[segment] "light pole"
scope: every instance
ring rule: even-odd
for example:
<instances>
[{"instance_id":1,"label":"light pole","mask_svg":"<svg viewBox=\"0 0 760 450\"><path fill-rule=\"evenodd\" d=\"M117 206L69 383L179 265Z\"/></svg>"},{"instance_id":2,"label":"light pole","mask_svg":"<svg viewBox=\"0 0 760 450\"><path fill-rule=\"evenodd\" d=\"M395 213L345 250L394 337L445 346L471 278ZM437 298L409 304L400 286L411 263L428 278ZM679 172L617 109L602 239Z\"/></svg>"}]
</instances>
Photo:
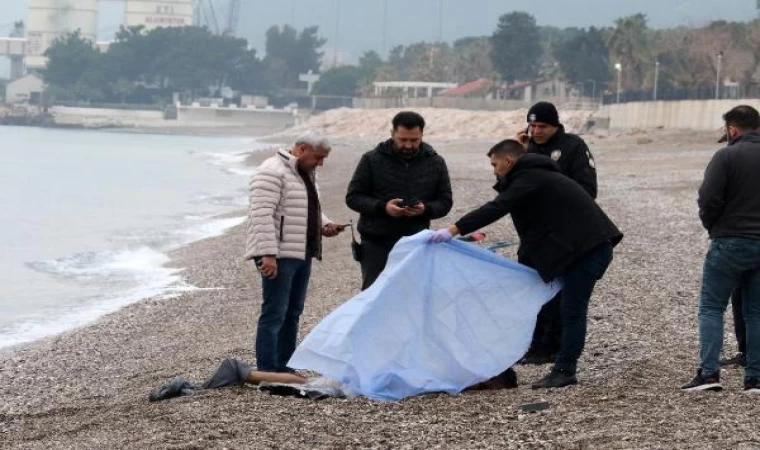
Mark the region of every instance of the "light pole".
<instances>
[{"instance_id":1,"label":"light pole","mask_svg":"<svg viewBox=\"0 0 760 450\"><path fill-rule=\"evenodd\" d=\"M441 43L443 42L443 19L444 9L443 0L439 0L439 14L438 35L438 42Z\"/></svg>"},{"instance_id":2,"label":"light pole","mask_svg":"<svg viewBox=\"0 0 760 450\"><path fill-rule=\"evenodd\" d=\"M720 85L721 67L722 63L723 53L721 50L717 55L717 66L715 94L715 99L719 99L720 97Z\"/></svg>"},{"instance_id":3,"label":"light pole","mask_svg":"<svg viewBox=\"0 0 760 450\"><path fill-rule=\"evenodd\" d=\"M617 73L617 90L616 103L620 103L621 85L621 80L622 64L620 63L616 63L615 65L615 69Z\"/></svg>"},{"instance_id":4,"label":"light pole","mask_svg":"<svg viewBox=\"0 0 760 450\"><path fill-rule=\"evenodd\" d=\"M387 54L387 0L383 0L383 6L382 29L382 56L381 54L382 59L386 58Z\"/></svg>"},{"instance_id":5,"label":"light pole","mask_svg":"<svg viewBox=\"0 0 760 450\"><path fill-rule=\"evenodd\" d=\"M655 72L654 81L653 96L653 100L656 101L657 99L658 90L659 72L659 68L660 64L658 60L656 60L655 63Z\"/></svg>"},{"instance_id":6,"label":"light pole","mask_svg":"<svg viewBox=\"0 0 760 450\"><path fill-rule=\"evenodd\" d=\"M588 79L587 82L590 81L592 84L592 102L596 102L595 101L596 81L592 79Z\"/></svg>"}]
</instances>

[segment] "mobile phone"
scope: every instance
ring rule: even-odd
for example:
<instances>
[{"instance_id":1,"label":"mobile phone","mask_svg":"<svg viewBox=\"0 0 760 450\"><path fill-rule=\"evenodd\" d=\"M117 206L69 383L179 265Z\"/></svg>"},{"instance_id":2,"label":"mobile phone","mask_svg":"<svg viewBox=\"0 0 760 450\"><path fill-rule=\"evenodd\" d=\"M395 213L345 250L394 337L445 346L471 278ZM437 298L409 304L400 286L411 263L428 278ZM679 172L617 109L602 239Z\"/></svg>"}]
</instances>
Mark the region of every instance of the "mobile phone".
<instances>
[{"instance_id":1,"label":"mobile phone","mask_svg":"<svg viewBox=\"0 0 760 450\"><path fill-rule=\"evenodd\" d=\"M399 206L402 208L406 208L411 207L421 202L419 200L415 198L411 198L411 199L403 199Z\"/></svg>"}]
</instances>

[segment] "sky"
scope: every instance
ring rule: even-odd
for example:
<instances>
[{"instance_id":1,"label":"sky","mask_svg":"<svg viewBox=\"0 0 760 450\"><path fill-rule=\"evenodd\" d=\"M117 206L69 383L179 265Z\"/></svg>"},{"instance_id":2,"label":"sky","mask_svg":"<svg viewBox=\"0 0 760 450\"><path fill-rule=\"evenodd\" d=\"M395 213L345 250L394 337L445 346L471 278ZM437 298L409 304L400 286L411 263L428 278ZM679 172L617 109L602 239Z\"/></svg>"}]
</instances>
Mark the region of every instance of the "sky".
<instances>
[{"instance_id":1,"label":"sky","mask_svg":"<svg viewBox=\"0 0 760 450\"><path fill-rule=\"evenodd\" d=\"M756 0L545 0L528 2L523 0L264 0L243 0L239 23L239 35L247 39L263 55L266 29L273 25L293 24L298 29L313 25L319 26L321 36L329 40L324 49L331 56L336 49L341 58L349 62L355 61L366 50L386 51L395 45L436 40L440 37L449 42L464 36L489 35L494 31L500 15L516 10L525 11L533 15L539 24L566 27L611 26L616 18L641 12L648 15L650 27L659 28L681 25L699 26L719 19L739 21L757 17ZM101 0L99 29L100 39L109 40L122 21L123 5L119 0ZM27 0L0 0L0 35L8 36L13 21L25 19ZM228 0L213 0L217 6L217 15L222 17ZM0 55L0 77L7 77L7 59ZM384 2L388 5L385 38L383 32ZM441 17L439 6L444 10Z\"/></svg>"}]
</instances>

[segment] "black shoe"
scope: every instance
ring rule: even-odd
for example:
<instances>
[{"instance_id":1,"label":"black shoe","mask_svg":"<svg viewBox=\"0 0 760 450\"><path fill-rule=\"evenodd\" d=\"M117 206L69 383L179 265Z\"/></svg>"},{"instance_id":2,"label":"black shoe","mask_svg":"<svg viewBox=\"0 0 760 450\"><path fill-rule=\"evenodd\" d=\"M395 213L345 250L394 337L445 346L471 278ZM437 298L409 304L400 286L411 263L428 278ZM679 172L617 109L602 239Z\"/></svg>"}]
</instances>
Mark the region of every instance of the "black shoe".
<instances>
[{"instance_id":1,"label":"black shoe","mask_svg":"<svg viewBox=\"0 0 760 450\"><path fill-rule=\"evenodd\" d=\"M467 390L487 390L510 389L518 388L518 382L516 372L511 368L510 368L490 379L467 388Z\"/></svg>"},{"instance_id":2,"label":"black shoe","mask_svg":"<svg viewBox=\"0 0 760 450\"><path fill-rule=\"evenodd\" d=\"M555 362L556 357L556 353L551 352L537 351L528 351L522 359L519 360L517 364L526 365L541 365Z\"/></svg>"},{"instance_id":3,"label":"black shoe","mask_svg":"<svg viewBox=\"0 0 760 450\"><path fill-rule=\"evenodd\" d=\"M746 367L746 354L739 352L734 356L730 358L721 359L719 362L720 366L737 366Z\"/></svg>"},{"instance_id":4,"label":"black shoe","mask_svg":"<svg viewBox=\"0 0 760 450\"><path fill-rule=\"evenodd\" d=\"M571 385L577 385L578 381L574 373L557 369L552 369L550 373L542 379L532 384L532 389L551 388L559 388Z\"/></svg>"},{"instance_id":5,"label":"black shoe","mask_svg":"<svg viewBox=\"0 0 760 450\"><path fill-rule=\"evenodd\" d=\"M718 372L708 377L703 377L701 369L698 369L695 377L688 383L682 386L681 390L686 392L705 391L722 391L722 386L720 383L720 373Z\"/></svg>"},{"instance_id":6,"label":"black shoe","mask_svg":"<svg viewBox=\"0 0 760 450\"><path fill-rule=\"evenodd\" d=\"M760 394L760 378L754 377L745 379L744 385L744 393L749 394L755 395Z\"/></svg>"}]
</instances>

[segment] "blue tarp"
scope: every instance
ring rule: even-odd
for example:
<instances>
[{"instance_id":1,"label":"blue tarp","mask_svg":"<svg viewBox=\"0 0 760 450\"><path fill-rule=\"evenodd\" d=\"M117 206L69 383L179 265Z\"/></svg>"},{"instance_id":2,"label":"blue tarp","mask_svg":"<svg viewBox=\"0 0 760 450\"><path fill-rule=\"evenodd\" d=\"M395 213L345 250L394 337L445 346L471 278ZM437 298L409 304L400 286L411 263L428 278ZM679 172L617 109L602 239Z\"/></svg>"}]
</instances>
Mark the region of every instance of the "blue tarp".
<instances>
[{"instance_id":1,"label":"blue tarp","mask_svg":"<svg viewBox=\"0 0 760 450\"><path fill-rule=\"evenodd\" d=\"M469 386L493 377L514 364L528 349L539 309L560 290L560 282L544 283L534 270L472 244L456 241L443 244L429 244L425 242L431 231L425 231L403 239L394 247L385 270L371 288L354 297L335 310L316 326L297 349L287 366L311 370L342 383L350 391L375 399L398 400L410 396L433 392L458 393Z\"/></svg>"}]
</instances>

